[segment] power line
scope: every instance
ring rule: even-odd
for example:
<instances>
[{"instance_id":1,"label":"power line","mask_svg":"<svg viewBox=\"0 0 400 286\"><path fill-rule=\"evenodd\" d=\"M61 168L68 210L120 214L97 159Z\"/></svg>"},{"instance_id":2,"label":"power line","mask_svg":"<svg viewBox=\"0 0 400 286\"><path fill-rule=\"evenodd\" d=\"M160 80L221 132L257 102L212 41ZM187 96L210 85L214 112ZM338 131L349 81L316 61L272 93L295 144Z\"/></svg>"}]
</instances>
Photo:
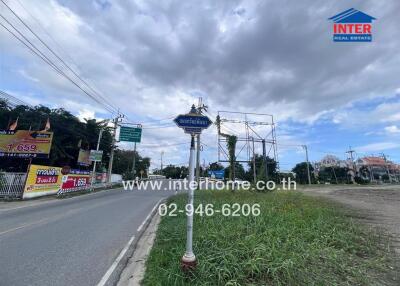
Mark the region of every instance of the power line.
<instances>
[{"instance_id":1,"label":"power line","mask_svg":"<svg viewBox=\"0 0 400 286\"><path fill-rule=\"evenodd\" d=\"M5 92L0 90L0 97L4 98L8 103L14 107L18 105L23 105L28 106L30 107L31 105Z\"/></svg>"},{"instance_id":2,"label":"power line","mask_svg":"<svg viewBox=\"0 0 400 286\"><path fill-rule=\"evenodd\" d=\"M87 95L95 101L101 105L108 111L111 113L114 113L114 111L110 109L110 108L106 106L95 97L89 93L85 90L83 88L67 75L58 67L31 42L13 25L2 15L0 13L0 17L1 17L19 34L31 45L28 45L22 38L17 35L3 24L0 21L0 25L5 29L18 40L23 44L33 53L40 58L46 63L50 66L59 74L67 79Z\"/></svg>"},{"instance_id":3,"label":"power line","mask_svg":"<svg viewBox=\"0 0 400 286\"><path fill-rule=\"evenodd\" d=\"M96 95L104 102L100 102L95 96L90 94L80 86L68 76L45 55L30 41L13 25L3 16L1 15L2 18L29 43L36 50L45 58L49 61L47 63L54 66L53 68L55 69L62 75L68 79L75 85L80 89L87 95L101 105L106 108L106 110L112 113L116 113L114 112L119 110L111 104L100 94L75 72L56 52L30 28L28 24L25 23L17 13L2 0L0 0L29 31L62 63L82 82ZM6 28L10 33L12 32Z\"/></svg>"},{"instance_id":4,"label":"power line","mask_svg":"<svg viewBox=\"0 0 400 286\"><path fill-rule=\"evenodd\" d=\"M46 29L34 15L24 6L20 0L17 0L18 3L30 17L34 19L37 24L47 35L54 43L69 59L75 66L79 67L79 66L70 55L54 38Z\"/></svg>"},{"instance_id":5,"label":"power line","mask_svg":"<svg viewBox=\"0 0 400 286\"><path fill-rule=\"evenodd\" d=\"M49 45L45 43L45 41L36 34L22 18L18 15L2 0L0 0L18 19L41 43L59 60L63 63L68 70L69 70L82 82L91 90L103 100L104 100L107 105L116 110L118 109L114 107L114 106L107 101L104 97L91 87L85 80L81 78L79 74L78 74L52 49Z\"/></svg>"},{"instance_id":6,"label":"power line","mask_svg":"<svg viewBox=\"0 0 400 286\"><path fill-rule=\"evenodd\" d=\"M148 129L146 130L153 129L160 129L169 128L176 127L176 125L168 125L170 126L165 126L151 127L144 127L141 129Z\"/></svg>"},{"instance_id":7,"label":"power line","mask_svg":"<svg viewBox=\"0 0 400 286\"><path fill-rule=\"evenodd\" d=\"M181 145L190 144L190 142L182 142L180 143L163 144L141 144L140 147L168 147L177 146Z\"/></svg>"}]
</instances>

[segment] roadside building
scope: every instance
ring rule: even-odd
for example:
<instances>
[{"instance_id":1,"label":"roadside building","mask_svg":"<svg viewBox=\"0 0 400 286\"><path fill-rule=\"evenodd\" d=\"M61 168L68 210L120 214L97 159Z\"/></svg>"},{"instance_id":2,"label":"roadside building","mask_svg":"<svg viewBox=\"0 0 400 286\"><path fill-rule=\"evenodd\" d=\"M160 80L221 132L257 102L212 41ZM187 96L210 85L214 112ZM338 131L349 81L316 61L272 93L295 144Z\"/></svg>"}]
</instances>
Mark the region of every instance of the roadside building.
<instances>
[{"instance_id":1,"label":"roadside building","mask_svg":"<svg viewBox=\"0 0 400 286\"><path fill-rule=\"evenodd\" d=\"M356 162L357 173L362 179L367 180L374 182L381 181L396 182L400 182L400 165L396 164L395 163L385 159L384 157L372 156L365 157L359 158Z\"/></svg>"}]
</instances>

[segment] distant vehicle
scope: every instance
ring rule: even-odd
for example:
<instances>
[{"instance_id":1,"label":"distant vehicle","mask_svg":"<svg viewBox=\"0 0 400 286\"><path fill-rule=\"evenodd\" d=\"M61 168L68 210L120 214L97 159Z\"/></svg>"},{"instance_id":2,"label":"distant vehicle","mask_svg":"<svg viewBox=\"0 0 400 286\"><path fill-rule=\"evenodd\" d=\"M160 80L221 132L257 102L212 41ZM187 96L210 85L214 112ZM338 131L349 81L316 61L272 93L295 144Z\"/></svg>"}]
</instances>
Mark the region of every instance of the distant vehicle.
<instances>
[{"instance_id":1,"label":"distant vehicle","mask_svg":"<svg viewBox=\"0 0 400 286\"><path fill-rule=\"evenodd\" d=\"M158 175L150 174L152 175L148 175L148 179L151 180L159 180L166 179L166 176L162 175Z\"/></svg>"}]
</instances>

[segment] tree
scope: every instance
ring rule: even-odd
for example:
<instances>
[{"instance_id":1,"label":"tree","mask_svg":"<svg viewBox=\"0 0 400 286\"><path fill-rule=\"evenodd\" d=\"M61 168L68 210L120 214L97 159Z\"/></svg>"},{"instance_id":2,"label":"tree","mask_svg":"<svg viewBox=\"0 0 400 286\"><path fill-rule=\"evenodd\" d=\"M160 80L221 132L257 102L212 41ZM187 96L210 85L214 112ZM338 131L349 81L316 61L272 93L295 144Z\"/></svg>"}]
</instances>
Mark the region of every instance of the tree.
<instances>
[{"instance_id":1,"label":"tree","mask_svg":"<svg viewBox=\"0 0 400 286\"><path fill-rule=\"evenodd\" d=\"M336 166L332 167L322 167L318 174L318 179L320 182L327 183L334 183L332 184L341 183L349 183L350 179L348 173L349 169L344 167L341 167Z\"/></svg>"},{"instance_id":2,"label":"tree","mask_svg":"<svg viewBox=\"0 0 400 286\"><path fill-rule=\"evenodd\" d=\"M256 181L261 180L265 181L266 180L265 176L263 156L258 154L255 154L256 176L257 174ZM267 161L268 169L268 180L272 180L276 178L277 178L277 164L275 160L267 156L266 161ZM254 168L253 163L252 161L247 164L249 168L245 175L246 180L250 181L250 182L254 181Z\"/></svg>"},{"instance_id":3,"label":"tree","mask_svg":"<svg viewBox=\"0 0 400 286\"><path fill-rule=\"evenodd\" d=\"M308 184L307 164L307 163L308 162L301 162L303 163L298 163L292 170L295 174L296 172L296 181L301 184ZM315 182L315 178L313 172L314 169L311 164L308 163L310 172L311 182Z\"/></svg>"},{"instance_id":4,"label":"tree","mask_svg":"<svg viewBox=\"0 0 400 286\"><path fill-rule=\"evenodd\" d=\"M7 129L10 123L18 118L18 123L17 130L43 130L45 124L49 118L51 127L50 129L53 133L53 140L49 158L41 159L33 158L32 163L46 165L63 167L62 166L68 165L74 168L90 169L86 167L77 166L77 159L80 147L88 150L96 148L98 136L101 128L104 128L104 121L97 121L93 119L82 122L76 117L64 109L50 109L44 106L38 106L32 107L20 105L13 108L3 101L0 101L0 129ZM26 171L29 160L16 158L2 158L0 161L0 169L8 171L17 171L24 172ZM105 128L99 149L104 151L103 164L108 164L112 141L112 137L109 128Z\"/></svg>"},{"instance_id":5,"label":"tree","mask_svg":"<svg viewBox=\"0 0 400 286\"><path fill-rule=\"evenodd\" d=\"M230 170L234 169L229 165L225 170L225 179L233 180L238 179L242 179L242 180L246 179L245 173L246 175L246 173L242 164L238 162L235 162L235 178L231 178Z\"/></svg>"},{"instance_id":6,"label":"tree","mask_svg":"<svg viewBox=\"0 0 400 286\"><path fill-rule=\"evenodd\" d=\"M188 167L184 166L179 167L171 164L162 169L162 173L160 169L156 169L152 172L155 174L162 175L166 176L166 178L175 179L183 179L188 177L189 171Z\"/></svg>"},{"instance_id":7,"label":"tree","mask_svg":"<svg viewBox=\"0 0 400 286\"><path fill-rule=\"evenodd\" d=\"M123 175L124 179L134 179L136 176L140 178L140 171L145 171L146 173L150 166L150 158L146 157L142 157L137 151L135 154L133 150L124 150L116 149L114 153L113 172L114 173ZM136 157L135 170L135 176L132 171L134 153Z\"/></svg>"},{"instance_id":8,"label":"tree","mask_svg":"<svg viewBox=\"0 0 400 286\"><path fill-rule=\"evenodd\" d=\"M207 173L210 169L210 171L214 171L223 170L224 168L221 164L217 162L214 162L208 165L210 166L206 169Z\"/></svg>"}]
</instances>

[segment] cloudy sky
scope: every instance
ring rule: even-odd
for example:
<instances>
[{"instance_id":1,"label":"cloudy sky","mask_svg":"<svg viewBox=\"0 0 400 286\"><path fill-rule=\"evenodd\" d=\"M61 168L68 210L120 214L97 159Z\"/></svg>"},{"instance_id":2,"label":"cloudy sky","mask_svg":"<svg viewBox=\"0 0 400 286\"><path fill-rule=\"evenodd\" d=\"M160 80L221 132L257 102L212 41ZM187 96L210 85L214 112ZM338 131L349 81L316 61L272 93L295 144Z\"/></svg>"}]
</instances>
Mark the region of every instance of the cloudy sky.
<instances>
[{"instance_id":1,"label":"cloudy sky","mask_svg":"<svg viewBox=\"0 0 400 286\"><path fill-rule=\"evenodd\" d=\"M164 151L164 163L186 164L187 160L187 148L188 136L173 125L171 118L186 111L200 96L209 107L209 115L215 117L219 110L226 110L274 114L281 169L288 169L305 157L302 149L290 145L308 144L311 160L317 160L329 153L345 159L345 152L351 145L359 156L384 153L391 159L400 162L400 37L398 37L400 2L395 0L377 1L317 1L313 0L291 1L190 1L24 0L3 0L50 46L109 102L127 116L131 122L144 122L143 141L139 148L141 152L153 158L153 168L160 163L160 152ZM80 117L110 118L111 114L33 54L0 25L0 89L9 93L32 105L43 104L52 107L64 107ZM373 23L373 43L336 43L332 41L332 24L328 18L350 8L356 8L378 19ZM204 133L203 157L207 163L217 159L216 129L212 127ZM51 59L56 60L0 1L0 14L19 29ZM226 132L241 132L240 127L228 126ZM7 25L3 17L0 22Z\"/></svg>"}]
</instances>

